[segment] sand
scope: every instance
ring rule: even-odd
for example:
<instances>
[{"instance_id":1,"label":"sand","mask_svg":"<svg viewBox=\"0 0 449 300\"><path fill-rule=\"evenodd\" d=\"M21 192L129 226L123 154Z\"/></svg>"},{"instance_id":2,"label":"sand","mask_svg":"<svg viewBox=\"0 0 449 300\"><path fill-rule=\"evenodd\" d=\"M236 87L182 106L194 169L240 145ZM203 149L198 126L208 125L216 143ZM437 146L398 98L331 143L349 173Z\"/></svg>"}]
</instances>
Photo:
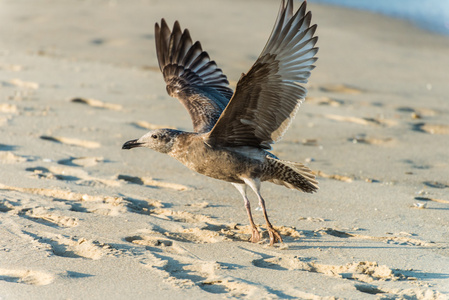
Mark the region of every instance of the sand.
<instances>
[{"instance_id":1,"label":"sand","mask_svg":"<svg viewBox=\"0 0 449 300\"><path fill-rule=\"evenodd\" d=\"M286 244L269 247L266 234L261 245L247 242L250 232L241 197L231 185L198 175L167 156L144 149L121 151L123 142L141 136L150 128L162 126L191 130L190 118L182 106L168 96L155 58L153 25L164 16L171 25L177 18L203 46L235 85L241 73L248 70L265 44L278 11L278 1L107 1L5 0L0 2L0 237L0 299L232 299L449 299L449 115L448 96L449 38L418 29L408 23L373 14L329 6L309 4L318 27L320 56L309 83L309 95L284 139L274 146L274 153L284 159L305 163L319 175L320 191L312 196L267 183L262 186L271 222L280 230ZM260 211L254 212L257 224L265 225Z\"/></svg>"}]
</instances>

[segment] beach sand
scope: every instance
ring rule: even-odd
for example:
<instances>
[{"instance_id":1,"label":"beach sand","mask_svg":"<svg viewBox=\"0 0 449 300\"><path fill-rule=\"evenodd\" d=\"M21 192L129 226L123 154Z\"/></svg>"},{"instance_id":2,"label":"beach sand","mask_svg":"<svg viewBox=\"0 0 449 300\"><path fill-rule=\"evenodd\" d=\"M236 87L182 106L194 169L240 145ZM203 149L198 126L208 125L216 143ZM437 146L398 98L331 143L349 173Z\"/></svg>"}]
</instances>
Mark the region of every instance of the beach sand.
<instances>
[{"instance_id":1,"label":"beach sand","mask_svg":"<svg viewBox=\"0 0 449 300\"><path fill-rule=\"evenodd\" d=\"M369 13L308 3L318 27L319 59L308 84L309 95L283 140L274 146L273 153L284 159L305 163L317 173L321 189L313 196L267 183L262 186L270 219L283 235L285 244L268 247L266 234L262 244L249 244L250 230L240 194L229 184L196 174L167 156L145 149L122 151L123 142L142 136L150 127L167 126L191 131L191 120L179 101L168 96L156 61L153 27L164 16L170 25L177 19L221 67L233 86L255 61L270 34L279 6L279 1L166 1L42 0L26 1L3 0L0 4L0 299L185 299L448 299L449 295L449 54L449 38L418 29L408 23ZM264 227L261 211L254 212L257 223ZM250 195L255 208L255 195Z\"/></svg>"}]
</instances>

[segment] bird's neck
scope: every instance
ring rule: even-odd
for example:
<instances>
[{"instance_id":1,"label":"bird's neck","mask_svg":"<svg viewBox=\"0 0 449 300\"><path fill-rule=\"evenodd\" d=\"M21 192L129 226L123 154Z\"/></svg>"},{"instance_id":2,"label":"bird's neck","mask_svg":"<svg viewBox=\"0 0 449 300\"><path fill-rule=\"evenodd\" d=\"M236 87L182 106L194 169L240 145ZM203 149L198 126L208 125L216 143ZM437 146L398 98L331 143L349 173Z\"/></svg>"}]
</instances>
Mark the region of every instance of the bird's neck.
<instances>
[{"instance_id":1,"label":"bird's neck","mask_svg":"<svg viewBox=\"0 0 449 300\"><path fill-rule=\"evenodd\" d=\"M196 133L190 132L180 132L174 139L173 144L170 150L167 154L177 159L182 161L182 157L183 157L188 154L188 153L193 146L198 143L202 143L202 139L200 135Z\"/></svg>"}]
</instances>

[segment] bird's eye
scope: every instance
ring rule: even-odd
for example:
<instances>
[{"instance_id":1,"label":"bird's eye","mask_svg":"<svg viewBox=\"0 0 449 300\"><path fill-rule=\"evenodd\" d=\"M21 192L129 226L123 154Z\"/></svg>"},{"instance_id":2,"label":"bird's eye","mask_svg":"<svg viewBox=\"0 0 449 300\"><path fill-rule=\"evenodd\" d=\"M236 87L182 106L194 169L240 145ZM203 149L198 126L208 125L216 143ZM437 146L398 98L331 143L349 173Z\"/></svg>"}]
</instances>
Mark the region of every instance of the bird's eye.
<instances>
[{"instance_id":1,"label":"bird's eye","mask_svg":"<svg viewBox=\"0 0 449 300\"><path fill-rule=\"evenodd\" d=\"M150 136L154 139L157 139L159 137L155 134L154 134Z\"/></svg>"}]
</instances>

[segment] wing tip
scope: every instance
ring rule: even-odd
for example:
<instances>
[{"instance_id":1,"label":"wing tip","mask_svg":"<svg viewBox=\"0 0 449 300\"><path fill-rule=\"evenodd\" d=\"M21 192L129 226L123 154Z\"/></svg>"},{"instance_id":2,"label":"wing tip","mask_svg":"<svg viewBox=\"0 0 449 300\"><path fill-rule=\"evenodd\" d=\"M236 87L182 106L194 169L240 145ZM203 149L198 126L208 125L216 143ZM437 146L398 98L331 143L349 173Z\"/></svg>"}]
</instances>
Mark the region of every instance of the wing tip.
<instances>
[{"instance_id":1,"label":"wing tip","mask_svg":"<svg viewBox=\"0 0 449 300\"><path fill-rule=\"evenodd\" d=\"M165 18L161 18L161 28L165 27L168 28L167 22L166 22Z\"/></svg>"}]
</instances>

